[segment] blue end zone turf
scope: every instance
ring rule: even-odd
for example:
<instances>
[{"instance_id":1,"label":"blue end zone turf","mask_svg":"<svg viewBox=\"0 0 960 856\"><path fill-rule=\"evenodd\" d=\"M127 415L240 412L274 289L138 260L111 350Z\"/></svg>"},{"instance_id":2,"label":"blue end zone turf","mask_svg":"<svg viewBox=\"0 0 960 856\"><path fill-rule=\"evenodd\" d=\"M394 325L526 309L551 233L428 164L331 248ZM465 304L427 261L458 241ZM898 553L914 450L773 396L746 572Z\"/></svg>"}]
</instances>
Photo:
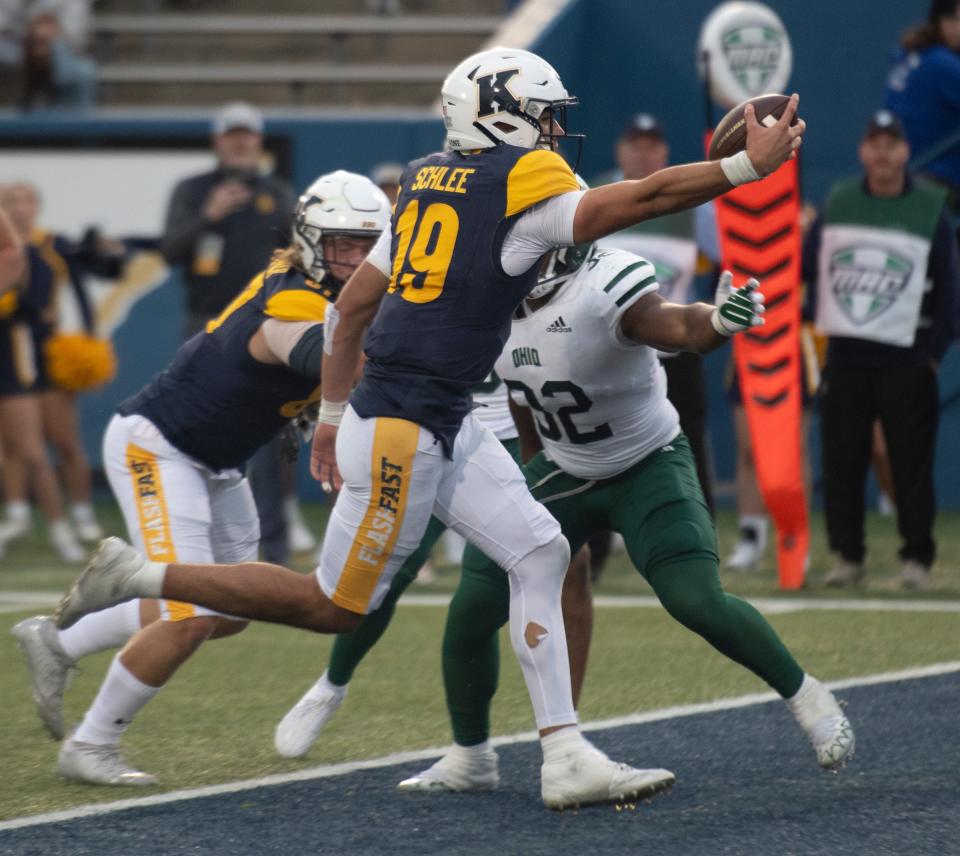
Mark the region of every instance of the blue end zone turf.
<instances>
[{"instance_id":1,"label":"blue end zone turf","mask_svg":"<svg viewBox=\"0 0 960 856\"><path fill-rule=\"evenodd\" d=\"M632 810L605 806L560 815L544 810L539 800L539 747L532 743L500 747L502 786L498 792L474 795L398 794L395 783L429 764L417 763L174 803L0 833L0 852L42 856L167 856L184 853L238 856L276 854L457 854L511 856L602 854L800 856L830 854L940 854L956 852L959 824L957 809L957 712L960 708L960 678L955 674L840 690L857 733L858 749L854 762L838 775L819 771L812 750L781 702L591 733L591 739L612 756L639 766L664 766L675 771L679 780L672 791Z\"/></svg>"}]
</instances>

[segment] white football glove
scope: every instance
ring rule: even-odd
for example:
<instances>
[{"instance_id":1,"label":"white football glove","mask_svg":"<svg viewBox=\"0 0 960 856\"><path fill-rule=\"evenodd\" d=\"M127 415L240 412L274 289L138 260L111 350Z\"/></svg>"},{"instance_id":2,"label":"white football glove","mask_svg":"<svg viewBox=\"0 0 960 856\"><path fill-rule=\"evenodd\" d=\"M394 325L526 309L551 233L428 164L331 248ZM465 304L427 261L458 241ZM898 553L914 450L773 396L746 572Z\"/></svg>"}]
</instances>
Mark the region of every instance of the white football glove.
<instances>
[{"instance_id":1,"label":"white football glove","mask_svg":"<svg viewBox=\"0 0 960 856\"><path fill-rule=\"evenodd\" d=\"M763 316L765 311L764 296L759 289L759 282L752 278L739 288L733 288L733 274L729 271L722 271L716 291L715 302L716 307L711 314L711 323L717 333L728 337L765 323Z\"/></svg>"}]
</instances>

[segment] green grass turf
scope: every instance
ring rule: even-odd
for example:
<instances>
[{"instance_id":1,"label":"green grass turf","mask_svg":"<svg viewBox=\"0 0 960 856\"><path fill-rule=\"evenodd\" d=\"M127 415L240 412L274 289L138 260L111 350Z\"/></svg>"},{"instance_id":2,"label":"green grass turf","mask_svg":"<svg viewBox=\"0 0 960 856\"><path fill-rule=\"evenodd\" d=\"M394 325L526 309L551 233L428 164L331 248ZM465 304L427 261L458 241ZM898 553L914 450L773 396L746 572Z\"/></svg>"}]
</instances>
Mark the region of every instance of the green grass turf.
<instances>
[{"instance_id":1,"label":"green grass turf","mask_svg":"<svg viewBox=\"0 0 960 856\"><path fill-rule=\"evenodd\" d=\"M274 757L271 737L276 722L324 667L331 640L286 628L258 625L237 637L208 644L137 719L124 741L130 760L161 777L162 785L147 792L196 786L448 743L450 739L442 697L439 654L444 610L438 607L400 608L393 626L360 670L344 707L306 761L292 762ZM720 656L657 609L599 609L592 656L580 711L586 720L764 690L760 680ZM775 616L771 621L804 666L825 680L960 659L960 618L957 614L807 611ZM0 819L131 796L130 792L63 782L54 771L57 745L47 737L35 716L22 663L12 643L0 645L0 696L6 701L0 749L5 774L0 780ZM62 590L78 570L58 565L40 533L12 546L0 566L0 590ZM498 735L533 728L529 702L507 641L503 637L503 676L494 708L494 730ZM871 516L869 523L871 549L869 595L897 596L897 537L892 521ZM960 514L942 514L937 528L942 550L933 588L925 597L960 597ZM67 696L67 721L77 721L94 696L111 654L89 658ZM602 594L650 592L622 555L613 556L596 591ZM727 589L750 597L778 594L774 570L769 566L755 574L725 574ZM828 562L820 517L814 516L811 575L805 596L837 596L820 582ZM723 553L736 538L734 515L721 513L718 532ZM456 569L442 568L436 584L415 587L418 592L449 591L456 582ZM108 531L122 533L118 514L104 506L100 516ZM30 612L0 615L0 640L7 639L10 626ZM309 507L307 517L319 530L324 511ZM666 761L638 752L637 760L652 764ZM309 571L310 558L301 556L298 567Z\"/></svg>"}]
</instances>

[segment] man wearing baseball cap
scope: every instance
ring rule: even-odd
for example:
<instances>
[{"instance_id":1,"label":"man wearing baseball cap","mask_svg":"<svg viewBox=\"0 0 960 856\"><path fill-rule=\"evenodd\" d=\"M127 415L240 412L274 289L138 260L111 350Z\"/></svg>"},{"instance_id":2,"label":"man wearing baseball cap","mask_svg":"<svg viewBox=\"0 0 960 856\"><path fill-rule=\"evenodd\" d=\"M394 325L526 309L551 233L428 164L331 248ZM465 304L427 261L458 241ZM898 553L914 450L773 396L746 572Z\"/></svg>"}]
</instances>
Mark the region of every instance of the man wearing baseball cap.
<instances>
[{"instance_id":1,"label":"man wearing baseball cap","mask_svg":"<svg viewBox=\"0 0 960 856\"><path fill-rule=\"evenodd\" d=\"M222 107L213 118L211 126L212 147L218 163L214 170L182 180L175 188L168 211L162 245L163 254L170 265L182 268L187 300L186 338L198 331L236 296L236 283L246 281L262 269L271 253L286 243L290 216L295 199L292 187L280 178L261 174L264 123L261 113L248 103L236 102Z\"/></svg>"},{"instance_id":2,"label":"man wearing baseball cap","mask_svg":"<svg viewBox=\"0 0 960 856\"><path fill-rule=\"evenodd\" d=\"M184 179L175 187L168 210L161 248L167 263L181 269L186 299L185 340L198 332L237 296L238 283L244 284L265 268L274 250L284 247L289 242L291 213L296 199L293 187L281 178L261 172L264 153L263 144L264 122L261 112L247 103L233 102L216 111L211 123L211 143L218 163L213 170ZM258 451L247 466L261 522L261 544L266 560L283 564L289 559L287 516L298 516L295 497L283 497L280 482L281 440L276 440Z\"/></svg>"},{"instance_id":3,"label":"man wearing baseball cap","mask_svg":"<svg viewBox=\"0 0 960 856\"><path fill-rule=\"evenodd\" d=\"M826 578L827 585L849 586L865 579L864 485L870 460L874 421L880 421L889 451L900 535L901 586L912 589L927 588L936 550L933 534L935 507L933 473L938 411L937 367L957 332L958 260L943 188L914 179L906 169L910 151L900 119L884 109L871 115L858 149L864 174L835 185L804 243L803 265L807 288L805 314L829 338L820 399L825 513L830 547L837 558Z\"/></svg>"}]
</instances>

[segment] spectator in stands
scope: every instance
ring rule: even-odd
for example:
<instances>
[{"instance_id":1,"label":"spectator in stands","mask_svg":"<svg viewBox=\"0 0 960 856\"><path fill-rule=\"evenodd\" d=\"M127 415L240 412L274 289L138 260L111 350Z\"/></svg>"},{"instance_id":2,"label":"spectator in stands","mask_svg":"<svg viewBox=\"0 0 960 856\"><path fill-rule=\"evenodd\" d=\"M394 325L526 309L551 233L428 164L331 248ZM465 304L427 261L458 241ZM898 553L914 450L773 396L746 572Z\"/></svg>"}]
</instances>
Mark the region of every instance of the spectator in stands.
<instances>
[{"instance_id":1,"label":"spectator in stands","mask_svg":"<svg viewBox=\"0 0 960 856\"><path fill-rule=\"evenodd\" d=\"M22 68L23 85L21 96L21 107L26 110L40 107L82 109L89 108L96 102L97 67L92 59L83 55L68 39L58 16L52 12L42 12L29 19L24 37Z\"/></svg>"},{"instance_id":2,"label":"spectator in stands","mask_svg":"<svg viewBox=\"0 0 960 856\"><path fill-rule=\"evenodd\" d=\"M906 588L926 588L935 554L933 465L938 416L937 367L957 331L958 273L957 249L945 205L945 189L913 179L906 168L910 150L901 122L887 110L873 115L858 149L865 175L835 184L821 213L809 231L804 244L804 276L808 283L806 314L829 339L821 396L822 465L829 546L838 556L826 579L827 585L846 586L864 579L864 484L871 453L874 421L879 418L887 443L896 497L898 528L903 540L900 583Z\"/></svg>"},{"instance_id":3,"label":"spectator in stands","mask_svg":"<svg viewBox=\"0 0 960 856\"><path fill-rule=\"evenodd\" d=\"M43 275L44 263L37 248L29 244L16 187L5 187L0 192L0 202L27 248L27 262L24 274L14 289L0 297L0 441L4 454L3 478L6 518L0 525L0 550L11 540L30 530L29 496L33 494L47 519L47 529L51 544L63 561L80 562L86 557L63 513L63 503L56 474L47 455L44 432L41 396L48 387L42 349L52 324L52 278Z\"/></svg>"},{"instance_id":4,"label":"spectator in stands","mask_svg":"<svg viewBox=\"0 0 960 856\"><path fill-rule=\"evenodd\" d=\"M886 106L901 119L914 160L920 173L948 187L951 193L953 210L960 213L960 2L956 0L932 0L927 20L913 27L902 36L888 80Z\"/></svg>"},{"instance_id":5,"label":"spectator in stands","mask_svg":"<svg viewBox=\"0 0 960 856\"><path fill-rule=\"evenodd\" d=\"M393 162L385 162L375 166L371 172L371 179L387 196L394 205L399 192L399 183L404 168L402 164Z\"/></svg>"},{"instance_id":6,"label":"spectator in stands","mask_svg":"<svg viewBox=\"0 0 960 856\"><path fill-rule=\"evenodd\" d=\"M237 295L238 283L246 283L264 268L272 253L288 244L295 197L293 189L284 179L262 173L264 123L260 112L248 104L238 102L227 105L217 112L212 122L212 146L218 162L214 170L185 179L175 187L169 206L161 249L169 265L182 268L186 292L187 315L184 339L191 337L222 311ZM266 560L282 564L289 558L288 532L281 486L281 440L273 440L251 459L248 471L260 517L262 546Z\"/></svg>"},{"instance_id":7,"label":"spectator in stands","mask_svg":"<svg viewBox=\"0 0 960 856\"><path fill-rule=\"evenodd\" d=\"M21 68L23 52L23 37L25 26L25 11L24 0L0 0L0 69L9 74L15 73Z\"/></svg>"}]
</instances>

